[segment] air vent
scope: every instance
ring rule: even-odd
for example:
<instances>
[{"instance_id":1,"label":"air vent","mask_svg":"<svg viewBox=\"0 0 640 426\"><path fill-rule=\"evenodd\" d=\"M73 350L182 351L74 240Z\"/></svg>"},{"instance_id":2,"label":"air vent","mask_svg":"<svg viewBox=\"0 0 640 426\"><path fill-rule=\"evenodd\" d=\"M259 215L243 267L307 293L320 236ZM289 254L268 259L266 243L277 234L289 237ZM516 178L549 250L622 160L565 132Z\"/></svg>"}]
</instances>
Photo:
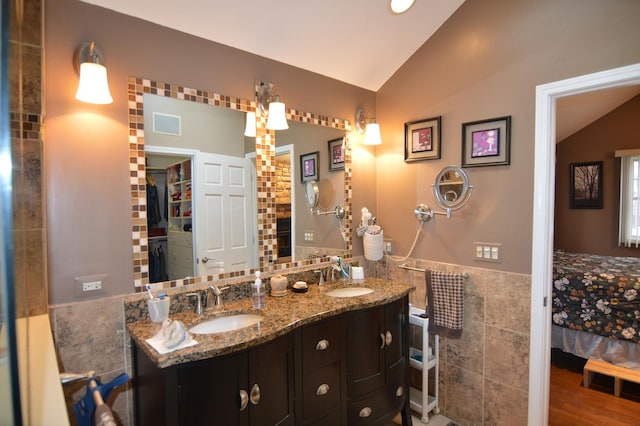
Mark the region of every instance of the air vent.
<instances>
[{"instance_id":1,"label":"air vent","mask_svg":"<svg viewBox=\"0 0 640 426\"><path fill-rule=\"evenodd\" d=\"M155 133L172 135L177 136L181 136L181 117L179 116L153 112L153 132Z\"/></svg>"}]
</instances>

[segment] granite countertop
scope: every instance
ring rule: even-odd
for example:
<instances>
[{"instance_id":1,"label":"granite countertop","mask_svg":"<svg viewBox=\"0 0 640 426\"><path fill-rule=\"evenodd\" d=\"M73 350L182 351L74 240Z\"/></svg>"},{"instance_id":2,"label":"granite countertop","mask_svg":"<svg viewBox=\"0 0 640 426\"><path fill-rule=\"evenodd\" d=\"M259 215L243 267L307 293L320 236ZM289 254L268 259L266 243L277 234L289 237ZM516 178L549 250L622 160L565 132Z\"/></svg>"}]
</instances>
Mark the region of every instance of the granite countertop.
<instances>
[{"instance_id":1,"label":"granite countertop","mask_svg":"<svg viewBox=\"0 0 640 426\"><path fill-rule=\"evenodd\" d=\"M154 336L160 327L147 320L129 323L127 327L132 338L141 350L143 350L158 367L164 368L184 363L210 358L244 350L272 340L297 328L344 312L363 309L385 304L399 299L416 289L415 286L402 282L371 278L367 278L363 282L346 284L341 282L329 284L324 286L310 285L307 293L295 293L289 288L286 296L281 297L267 296L265 309L253 309L249 298L225 302L223 310L206 312L199 316L191 311L172 314L169 319L182 321L187 329L198 323L215 317L239 313L254 313L265 317L259 324L234 331L207 335L199 334L191 335L199 344L161 355L145 341ZM346 286L368 287L376 290L372 293L355 297L341 298L325 295L327 291Z\"/></svg>"}]
</instances>

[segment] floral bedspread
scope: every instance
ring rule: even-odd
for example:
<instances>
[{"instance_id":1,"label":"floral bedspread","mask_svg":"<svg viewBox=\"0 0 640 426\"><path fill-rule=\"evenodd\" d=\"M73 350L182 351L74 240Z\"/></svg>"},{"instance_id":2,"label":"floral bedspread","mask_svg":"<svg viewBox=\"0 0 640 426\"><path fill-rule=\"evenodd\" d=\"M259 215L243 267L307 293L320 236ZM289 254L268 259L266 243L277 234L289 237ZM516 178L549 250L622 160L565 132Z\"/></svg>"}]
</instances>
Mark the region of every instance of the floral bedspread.
<instances>
[{"instance_id":1,"label":"floral bedspread","mask_svg":"<svg viewBox=\"0 0 640 426\"><path fill-rule=\"evenodd\" d=\"M640 343L640 258L628 257L616 257L571 253L555 250L554 254L553 269L552 317L554 324L572 329L592 333L610 338Z\"/></svg>"}]
</instances>

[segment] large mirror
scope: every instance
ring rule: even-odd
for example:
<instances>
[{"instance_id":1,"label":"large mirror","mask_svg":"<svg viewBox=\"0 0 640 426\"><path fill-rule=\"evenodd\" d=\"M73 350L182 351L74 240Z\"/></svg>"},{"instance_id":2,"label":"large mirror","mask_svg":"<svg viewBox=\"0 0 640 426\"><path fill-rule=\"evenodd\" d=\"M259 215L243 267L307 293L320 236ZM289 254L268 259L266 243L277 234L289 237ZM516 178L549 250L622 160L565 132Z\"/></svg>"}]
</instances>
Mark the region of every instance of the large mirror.
<instances>
[{"instance_id":1,"label":"large mirror","mask_svg":"<svg viewBox=\"0 0 640 426\"><path fill-rule=\"evenodd\" d=\"M244 137L245 112L255 110L250 101L142 79L129 78L134 271L134 284L138 290L148 282L183 281L176 285L202 282L207 276L230 277L244 276L256 268L267 269L270 263L288 263L284 267L300 266L312 259L330 254L351 255L350 214L340 223L332 215L315 216L304 206L303 185L298 173L301 154L317 151L319 155L320 186L322 193L320 207L329 209L340 203L350 210L345 176L350 171L350 150L345 148L345 170L329 170L329 141L344 138L349 122L288 110L290 130L273 133L261 128L265 121L258 119L257 138ZM202 185L229 175L237 184L242 183L244 192L225 204L219 194L200 197ZM158 269L157 251L164 252L166 270ZM234 230L231 239L225 242L220 235L230 229ZM229 173L224 172L223 160L234 162ZM146 194L150 182L157 185L156 194ZM239 247L244 251L234 257L233 251ZM264 214L270 206L276 214ZM222 221L223 216L232 219L231 223Z\"/></svg>"}]
</instances>

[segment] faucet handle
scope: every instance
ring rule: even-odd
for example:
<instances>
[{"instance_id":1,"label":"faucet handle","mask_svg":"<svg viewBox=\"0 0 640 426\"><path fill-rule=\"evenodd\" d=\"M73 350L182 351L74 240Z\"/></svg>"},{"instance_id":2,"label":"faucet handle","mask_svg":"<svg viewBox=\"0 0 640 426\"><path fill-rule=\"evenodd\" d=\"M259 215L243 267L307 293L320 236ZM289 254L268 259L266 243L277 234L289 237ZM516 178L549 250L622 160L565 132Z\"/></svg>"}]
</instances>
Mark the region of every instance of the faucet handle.
<instances>
[{"instance_id":1,"label":"faucet handle","mask_svg":"<svg viewBox=\"0 0 640 426\"><path fill-rule=\"evenodd\" d=\"M187 293L186 296L192 297L196 297L197 299L197 303L195 309L195 313L199 315L203 314L202 313L202 297L200 292L195 292L191 293Z\"/></svg>"}]
</instances>

